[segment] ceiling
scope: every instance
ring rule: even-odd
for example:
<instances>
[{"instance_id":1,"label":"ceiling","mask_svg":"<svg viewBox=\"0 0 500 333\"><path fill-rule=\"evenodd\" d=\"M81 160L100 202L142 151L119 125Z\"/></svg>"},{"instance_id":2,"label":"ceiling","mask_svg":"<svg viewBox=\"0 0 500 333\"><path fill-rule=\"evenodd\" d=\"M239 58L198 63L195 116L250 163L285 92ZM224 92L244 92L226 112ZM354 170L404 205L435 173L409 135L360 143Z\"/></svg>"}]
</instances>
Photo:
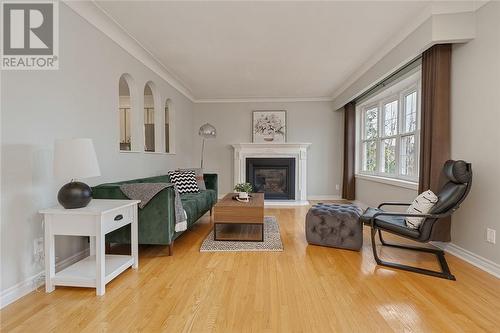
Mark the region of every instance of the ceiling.
<instances>
[{"instance_id":1,"label":"ceiling","mask_svg":"<svg viewBox=\"0 0 500 333\"><path fill-rule=\"evenodd\" d=\"M198 99L271 98L328 98L359 68L429 5L426 1L391 1L297 2L220 2L98 1L98 5L156 58Z\"/></svg>"}]
</instances>

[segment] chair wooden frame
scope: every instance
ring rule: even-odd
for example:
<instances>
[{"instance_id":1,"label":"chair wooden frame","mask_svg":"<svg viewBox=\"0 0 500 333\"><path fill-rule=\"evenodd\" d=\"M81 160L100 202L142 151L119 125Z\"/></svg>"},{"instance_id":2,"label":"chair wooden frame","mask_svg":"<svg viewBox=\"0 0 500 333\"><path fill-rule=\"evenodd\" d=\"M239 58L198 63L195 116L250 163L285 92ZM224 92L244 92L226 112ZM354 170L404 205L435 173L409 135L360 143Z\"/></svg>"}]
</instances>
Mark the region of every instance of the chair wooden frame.
<instances>
[{"instance_id":1,"label":"chair wooden frame","mask_svg":"<svg viewBox=\"0 0 500 333\"><path fill-rule=\"evenodd\" d=\"M419 214L401 213L380 211L374 214L370 220L371 230L371 241L374 258L378 265L389 267L432 276L452 280L456 280L454 275L452 275L444 255L444 251L437 249L396 244L387 243L383 238L382 234L382 230L386 231L401 237L405 235L398 234L389 230L381 228L375 224L376 217L381 216L419 217L434 219L438 219L451 216L458 207L454 207L444 214ZM379 235L379 239L382 245L402 249L435 254L441 267L441 271L436 271L385 261L380 258L377 253L375 236L378 231ZM387 202L379 205L379 209L384 206L409 206L411 203ZM411 238L405 237L414 241L417 241Z\"/></svg>"}]
</instances>

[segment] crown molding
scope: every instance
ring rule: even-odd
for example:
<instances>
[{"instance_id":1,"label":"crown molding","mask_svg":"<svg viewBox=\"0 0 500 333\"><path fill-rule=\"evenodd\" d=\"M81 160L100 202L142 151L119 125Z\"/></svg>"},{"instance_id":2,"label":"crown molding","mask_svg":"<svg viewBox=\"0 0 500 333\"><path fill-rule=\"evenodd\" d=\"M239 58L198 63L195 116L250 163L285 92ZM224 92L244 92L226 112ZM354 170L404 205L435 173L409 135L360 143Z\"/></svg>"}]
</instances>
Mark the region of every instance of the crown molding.
<instances>
[{"instance_id":1,"label":"crown molding","mask_svg":"<svg viewBox=\"0 0 500 333\"><path fill-rule=\"evenodd\" d=\"M353 72L345 82L336 89L332 95L332 100L335 100L364 75L381 61L416 31L427 23L432 22L435 17L464 13L472 13L472 15L491 0L480 1L474 0L472 1L431 3L427 6L410 22L393 36L366 62ZM469 39L456 40L453 42L462 42ZM401 65L405 64L401 63L393 69L397 69ZM431 44L427 46L432 46L432 42Z\"/></svg>"},{"instance_id":2,"label":"crown molding","mask_svg":"<svg viewBox=\"0 0 500 333\"><path fill-rule=\"evenodd\" d=\"M177 77L157 58L110 15L94 1L76 1L64 0L64 3L76 13L108 37L135 58L158 75L192 102L195 103L239 103L274 102L278 103L293 102L332 102L332 97L254 97L232 98L205 98L197 99L183 81Z\"/></svg>"},{"instance_id":3,"label":"crown molding","mask_svg":"<svg viewBox=\"0 0 500 333\"><path fill-rule=\"evenodd\" d=\"M333 100L332 97L251 97L247 98L223 98L201 99L196 99L193 103L266 103L264 102L273 103L301 102L330 102Z\"/></svg>"},{"instance_id":4,"label":"crown molding","mask_svg":"<svg viewBox=\"0 0 500 333\"><path fill-rule=\"evenodd\" d=\"M346 81L336 89L332 96L320 97L253 97L231 98L196 98L186 84L169 70L168 68L111 16L93 0L89 1L78 1L64 0L63 2L76 13L107 36L131 55L162 78L192 102L197 103L258 103L267 102L271 103L302 102L332 102L387 55L413 32L427 20L436 14L436 8L431 3L404 28L400 30L377 52L366 62L350 75ZM476 11L491 0L470 1L470 6L461 5L457 7L443 5L438 9L442 13L446 11L453 12Z\"/></svg>"},{"instance_id":5,"label":"crown molding","mask_svg":"<svg viewBox=\"0 0 500 333\"><path fill-rule=\"evenodd\" d=\"M476 11L491 1L492 0L478 0L474 1L473 5L474 7L474 11Z\"/></svg>"},{"instance_id":6,"label":"crown molding","mask_svg":"<svg viewBox=\"0 0 500 333\"><path fill-rule=\"evenodd\" d=\"M124 28L94 1L73 1L65 0L64 3L76 13L88 22L107 36L131 55L147 67L154 72L191 101L194 103L195 99L189 88L178 78L169 71L166 66L162 63Z\"/></svg>"},{"instance_id":7,"label":"crown molding","mask_svg":"<svg viewBox=\"0 0 500 333\"><path fill-rule=\"evenodd\" d=\"M427 49L435 44L446 43L465 43L475 38L475 11L446 14L433 14L398 44L391 49L378 61L370 67L364 67L360 75L355 76L339 89L334 96L332 104L332 108L336 110L342 108L347 102L351 101L371 87L374 84L403 66L420 55Z\"/></svg>"},{"instance_id":8,"label":"crown molding","mask_svg":"<svg viewBox=\"0 0 500 333\"><path fill-rule=\"evenodd\" d=\"M432 7L429 5L418 15L410 22L389 39L380 49L356 70L348 78L341 86L336 89L332 96L332 100L336 99L341 94L366 73L369 69L373 67L414 31L432 16Z\"/></svg>"}]
</instances>

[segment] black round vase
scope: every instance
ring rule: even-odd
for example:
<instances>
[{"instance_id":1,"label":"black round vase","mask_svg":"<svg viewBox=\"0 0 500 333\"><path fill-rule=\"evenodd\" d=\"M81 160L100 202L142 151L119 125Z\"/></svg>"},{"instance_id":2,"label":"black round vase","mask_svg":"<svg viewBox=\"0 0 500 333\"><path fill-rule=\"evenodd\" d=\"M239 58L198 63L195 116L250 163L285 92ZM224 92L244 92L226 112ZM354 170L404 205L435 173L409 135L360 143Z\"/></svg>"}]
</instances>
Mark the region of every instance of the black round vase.
<instances>
[{"instance_id":1,"label":"black round vase","mask_svg":"<svg viewBox=\"0 0 500 333\"><path fill-rule=\"evenodd\" d=\"M92 192L90 187L86 184L82 182L71 182L66 184L59 190L58 195L58 200L61 205L66 209L73 209L85 207L88 205L92 198Z\"/></svg>"}]
</instances>

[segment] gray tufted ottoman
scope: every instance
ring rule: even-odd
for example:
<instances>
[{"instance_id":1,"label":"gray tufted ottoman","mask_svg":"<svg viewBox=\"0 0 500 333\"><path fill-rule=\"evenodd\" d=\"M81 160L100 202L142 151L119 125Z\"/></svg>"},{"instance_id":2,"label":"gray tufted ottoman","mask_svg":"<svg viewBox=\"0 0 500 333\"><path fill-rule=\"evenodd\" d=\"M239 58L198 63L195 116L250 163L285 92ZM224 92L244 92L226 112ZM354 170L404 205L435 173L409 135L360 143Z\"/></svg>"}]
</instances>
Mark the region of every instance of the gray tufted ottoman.
<instances>
[{"instance_id":1,"label":"gray tufted ottoman","mask_svg":"<svg viewBox=\"0 0 500 333\"><path fill-rule=\"evenodd\" d=\"M318 245L348 249L353 250L358 250L362 247L363 241L363 229L362 224L359 218L361 214L361 209L351 204L326 204L320 203L310 208L306 216L306 238L308 243Z\"/></svg>"}]
</instances>

